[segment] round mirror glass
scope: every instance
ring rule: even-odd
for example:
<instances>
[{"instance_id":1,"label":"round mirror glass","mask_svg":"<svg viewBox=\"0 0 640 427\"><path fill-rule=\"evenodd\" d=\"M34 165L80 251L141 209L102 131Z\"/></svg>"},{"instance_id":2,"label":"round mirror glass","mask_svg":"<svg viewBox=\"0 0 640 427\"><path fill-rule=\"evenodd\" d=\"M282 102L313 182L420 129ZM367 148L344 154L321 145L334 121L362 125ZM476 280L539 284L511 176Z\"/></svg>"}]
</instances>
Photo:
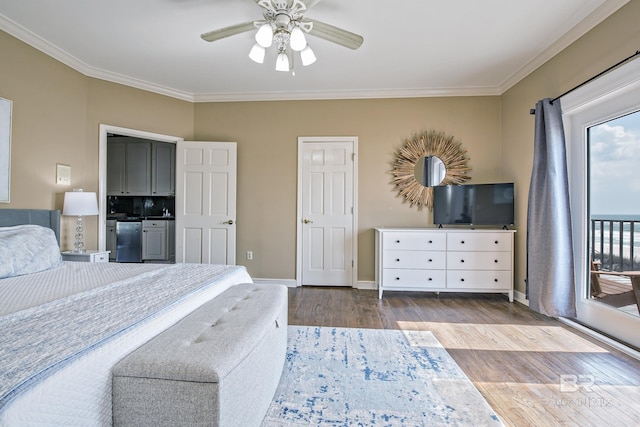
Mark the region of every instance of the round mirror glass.
<instances>
[{"instance_id":1,"label":"round mirror glass","mask_svg":"<svg viewBox=\"0 0 640 427\"><path fill-rule=\"evenodd\" d=\"M442 160L436 156L426 156L418 159L414 167L414 175L417 181L422 185L426 187L438 186L446 176L446 167Z\"/></svg>"}]
</instances>

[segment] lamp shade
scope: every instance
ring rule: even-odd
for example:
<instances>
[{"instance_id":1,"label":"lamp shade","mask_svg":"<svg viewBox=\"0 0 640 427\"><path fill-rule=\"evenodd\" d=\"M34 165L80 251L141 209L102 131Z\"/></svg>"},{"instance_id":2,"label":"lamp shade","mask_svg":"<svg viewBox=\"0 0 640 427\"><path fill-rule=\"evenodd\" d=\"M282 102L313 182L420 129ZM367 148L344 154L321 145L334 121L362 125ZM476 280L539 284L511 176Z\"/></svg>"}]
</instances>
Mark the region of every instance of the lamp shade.
<instances>
[{"instance_id":1,"label":"lamp shade","mask_svg":"<svg viewBox=\"0 0 640 427\"><path fill-rule=\"evenodd\" d=\"M265 54L265 48L256 43L252 48L249 54L249 56L254 62L262 64L264 62Z\"/></svg>"},{"instance_id":2,"label":"lamp shade","mask_svg":"<svg viewBox=\"0 0 640 427\"><path fill-rule=\"evenodd\" d=\"M300 27L295 26L291 32L290 39L290 44L291 48L295 51L301 51L307 46L307 42L303 32Z\"/></svg>"},{"instance_id":3,"label":"lamp shade","mask_svg":"<svg viewBox=\"0 0 640 427\"><path fill-rule=\"evenodd\" d=\"M267 48L271 46L273 39L273 29L269 23L266 23L259 28L255 36L256 41L261 47Z\"/></svg>"},{"instance_id":4,"label":"lamp shade","mask_svg":"<svg viewBox=\"0 0 640 427\"><path fill-rule=\"evenodd\" d=\"M300 53L303 66L307 66L312 64L316 61L316 57L314 53L311 48L307 45Z\"/></svg>"},{"instance_id":5,"label":"lamp shade","mask_svg":"<svg viewBox=\"0 0 640 427\"><path fill-rule=\"evenodd\" d=\"M289 58L287 54L285 53L279 53L276 60L276 68L274 68L278 71L282 71L286 72L290 71L290 67Z\"/></svg>"},{"instance_id":6,"label":"lamp shade","mask_svg":"<svg viewBox=\"0 0 640 427\"><path fill-rule=\"evenodd\" d=\"M95 192L85 192L81 191L65 192L64 198L63 215L82 216L98 215L99 213L96 194Z\"/></svg>"}]
</instances>

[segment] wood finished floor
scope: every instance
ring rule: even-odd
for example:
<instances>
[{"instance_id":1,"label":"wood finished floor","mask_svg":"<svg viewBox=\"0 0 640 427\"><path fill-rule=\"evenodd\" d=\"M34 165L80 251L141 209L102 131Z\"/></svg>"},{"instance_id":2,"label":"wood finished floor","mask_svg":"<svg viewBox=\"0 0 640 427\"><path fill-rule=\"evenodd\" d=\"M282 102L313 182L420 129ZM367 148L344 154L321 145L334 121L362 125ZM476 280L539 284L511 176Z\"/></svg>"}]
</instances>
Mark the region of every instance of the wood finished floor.
<instances>
[{"instance_id":1,"label":"wood finished floor","mask_svg":"<svg viewBox=\"0 0 640 427\"><path fill-rule=\"evenodd\" d=\"M346 288L301 287L289 289L289 325L296 325L432 331L507 426L640 426L640 362L564 324L536 313L519 303L509 303L505 296L389 292L379 301L376 291L357 290ZM561 375L564 380L561 389Z\"/></svg>"}]
</instances>

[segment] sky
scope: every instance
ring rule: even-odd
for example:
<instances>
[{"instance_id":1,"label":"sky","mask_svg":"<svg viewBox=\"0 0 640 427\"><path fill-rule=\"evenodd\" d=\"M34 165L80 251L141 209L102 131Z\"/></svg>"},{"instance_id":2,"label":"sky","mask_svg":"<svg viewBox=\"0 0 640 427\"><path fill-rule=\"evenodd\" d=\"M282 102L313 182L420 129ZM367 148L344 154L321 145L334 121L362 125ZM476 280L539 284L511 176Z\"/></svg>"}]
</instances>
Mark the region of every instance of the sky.
<instances>
[{"instance_id":1,"label":"sky","mask_svg":"<svg viewBox=\"0 0 640 427\"><path fill-rule=\"evenodd\" d=\"M590 181L591 211L592 215L604 215L608 214L623 215L637 215L640 219L640 112L636 112L590 128L589 140L591 168Z\"/></svg>"}]
</instances>

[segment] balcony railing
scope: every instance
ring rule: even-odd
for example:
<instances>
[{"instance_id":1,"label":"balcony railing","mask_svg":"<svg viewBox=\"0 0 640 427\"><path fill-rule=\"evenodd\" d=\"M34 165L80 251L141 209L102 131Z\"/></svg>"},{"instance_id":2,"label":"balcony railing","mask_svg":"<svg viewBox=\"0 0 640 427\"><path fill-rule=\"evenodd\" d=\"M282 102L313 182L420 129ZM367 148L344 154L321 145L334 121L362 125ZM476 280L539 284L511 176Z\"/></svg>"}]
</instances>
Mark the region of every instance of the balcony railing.
<instances>
[{"instance_id":1,"label":"balcony railing","mask_svg":"<svg viewBox=\"0 0 640 427\"><path fill-rule=\"evenodd\" d=\"M640 234L640 220L600 218L591 218L591 231L590 235L591 239L591 259L600 262L600 267L602 270L615 271L627 271L634 270L640 266L640 260L636 259L635 243L640 237L636 238L635 233L637 229Z\"/></svg>"}]
</instances>

